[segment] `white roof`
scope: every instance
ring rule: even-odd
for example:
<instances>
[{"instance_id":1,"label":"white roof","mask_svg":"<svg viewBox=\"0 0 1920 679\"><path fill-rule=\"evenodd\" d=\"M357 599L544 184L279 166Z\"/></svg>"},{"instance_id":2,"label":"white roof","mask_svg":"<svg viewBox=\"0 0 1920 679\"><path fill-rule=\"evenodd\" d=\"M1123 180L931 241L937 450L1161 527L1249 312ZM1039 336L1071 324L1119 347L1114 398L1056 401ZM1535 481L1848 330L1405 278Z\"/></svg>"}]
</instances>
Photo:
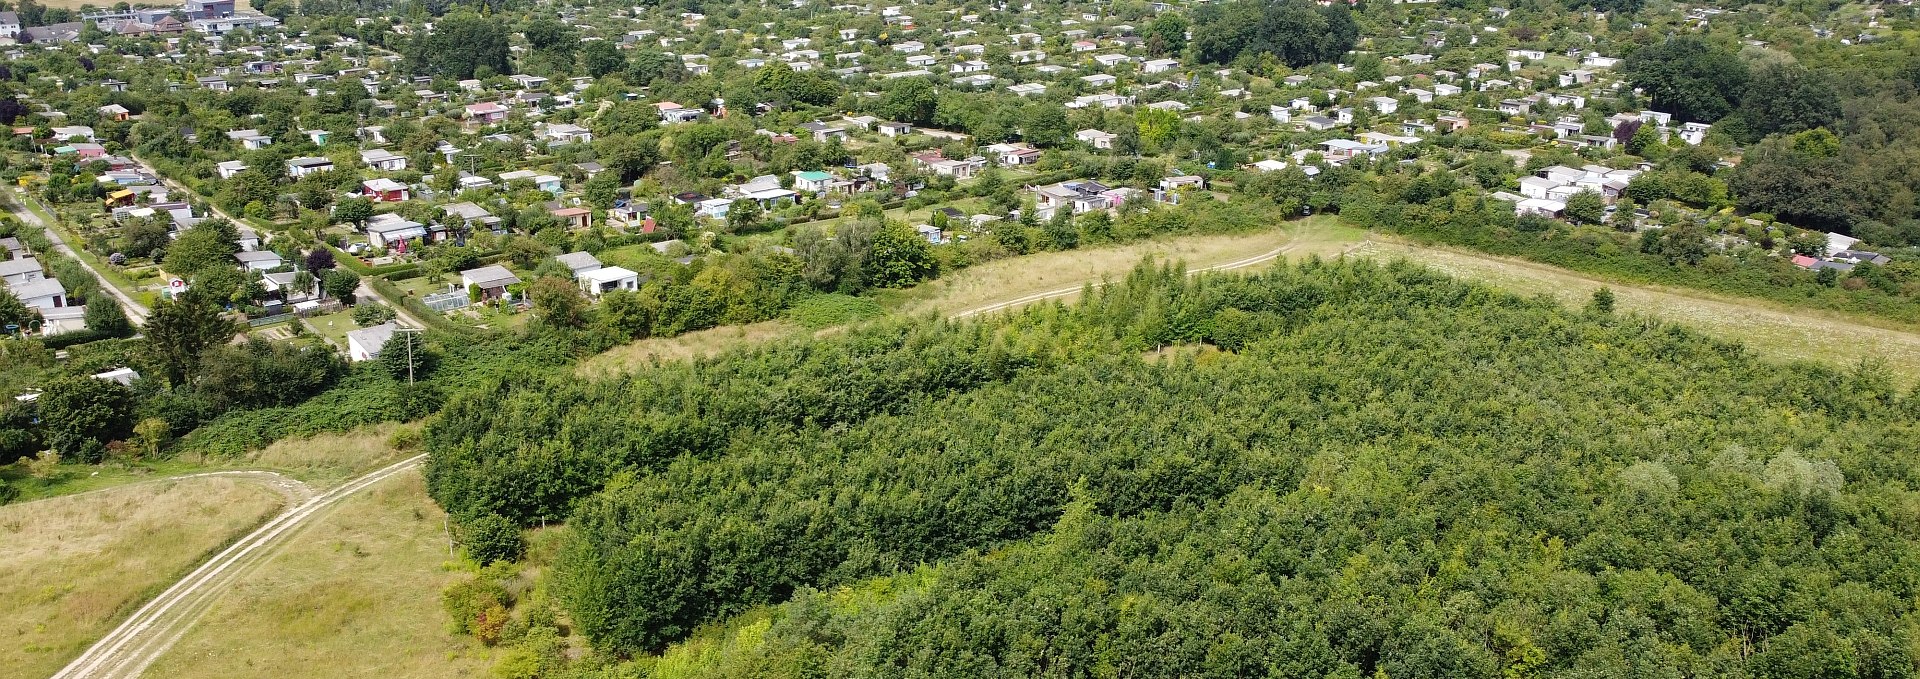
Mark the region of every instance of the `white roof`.
<instances>
[{"instance_id":1,"label":"white roof","mask_svg":"<svg viewBox=\"0 0 1920 679\"><path fill-rule=\"evenodd\" d=\"M392 336L399 326L394 322L390 321L383 324L351 331L346 334L346 338L350 345L358 346L370 355L377 353Z\"/></svg>"},{"instance_id":2,"label":"white roof","mask_svg":"<svg viewBox=\"0 0 1920 679\"><path fill-rule=\"evenodd\" d=\"M10 260L0 260L0 276L8 276L31 272L39 272L44 270L42 266L33 256Z\"/></svg>"},{"instance_id":3,"label":"white roof","mask_svg":"<svg viewBox=\"0 0 1920 679\"><path fill-rule=\"evenodd\" d=\"M744 197L759 200L765 200L789 197L797 195L794 191L786 189L768 189L745 193Z\"/></svg>"},{"instance_id":4,"label":"white roof","mask_svg":"<svg viewBox=\"0 0 1920 679\"><path fill-rule=\"evenodd\" d=\"M116 369L92 375L95 378L117 382L123 385L130 386L132 381L140 378L139 372L127 367L122 367Z\"/></svg>"},{"instance_id":5,"label":"white roof","mask_svg":"<svg viewBox=\"0 0 1920 679\"><path fill-rule=\"evenodd\" d=\"M598 284L614 282L630 278L637 278L638 273L620 266L610 266L579 274L581 279Z\"/></svg>"}]
</instances>

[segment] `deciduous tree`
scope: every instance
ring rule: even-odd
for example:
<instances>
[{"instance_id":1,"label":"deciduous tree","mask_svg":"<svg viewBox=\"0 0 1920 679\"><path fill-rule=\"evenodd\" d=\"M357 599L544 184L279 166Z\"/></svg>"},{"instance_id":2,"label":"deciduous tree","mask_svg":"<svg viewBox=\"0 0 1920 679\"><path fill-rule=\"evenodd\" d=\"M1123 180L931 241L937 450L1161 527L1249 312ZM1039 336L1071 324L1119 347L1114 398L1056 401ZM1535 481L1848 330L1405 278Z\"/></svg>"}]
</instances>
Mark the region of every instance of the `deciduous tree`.
<instances>
[{"instance_id":1,"label":"deciduous tree","mask_svg":"<svg viewBox=\"0 0 1920 679\"><path fill-rule=\"evenodd\" d=\"M169 384L178 387L188 385L198 372L203 354L210 349L225 343L234 336L237 327L223 313L220 301L197 287L190 288L169 300L161 300L153 305L144 330L144 335L156 361L162 366Z\"/></svg>"}]
</instances>

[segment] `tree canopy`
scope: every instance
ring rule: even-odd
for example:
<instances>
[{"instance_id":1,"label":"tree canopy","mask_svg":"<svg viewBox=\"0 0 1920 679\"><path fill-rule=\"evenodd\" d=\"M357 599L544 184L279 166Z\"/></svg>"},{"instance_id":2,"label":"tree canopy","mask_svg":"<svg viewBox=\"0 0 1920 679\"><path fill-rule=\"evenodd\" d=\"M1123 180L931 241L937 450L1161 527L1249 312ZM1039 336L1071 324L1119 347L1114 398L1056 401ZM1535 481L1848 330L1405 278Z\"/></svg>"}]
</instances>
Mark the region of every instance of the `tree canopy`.
<instances>
[{"instance_id":1,"label":"tree canopy","mask_svg":"<svg viewBox=\"0 0 1920 679\"><path fill-rule=\"evenodd\" d=\"M437 19L432 33L419 33L406 44L405 55L408 67L416 74L462 78L510 73L508 28L497 19L462 10Z\"/></svg>"},{"instance_id":2,"label":"tree canopy","mask_svg":"<svg viewBox=\"0 0 1920 679\"><path fill-rule=\"evenodd\" d=\"M1625 58L1623 69L1632 85L1646 92L1655 110L1671 113L1681 122L1715 122L1733 111L1740 102L1749 80L1747 67L1736 54L1691 35L1637 48Z\"/></svg>"},{"instance_id":3,"label":"tree canopy","mask_svg":"<svg viewBox=\"0 0 1920 679\"><path fill-rule=\"evenodd\" d=\"M1256 61L1266 55L1271 55L1287 66L1296 68L1318 63L1338 60L1353 48L1360 31L1345 2L1323 6L1304 0L1233 0L1229 2L1200 5L1193 13L1192 46L1195 58L1204 63L1221 64Z\"/></svg>"},{"instance_id":4,"label":"tree canopy","mask_svg":"<svg viewBox=\"0 0 1920 679\"><path fill-rule=\"evenodd\" d=\"M1900 396L1884 367L1779 366L1679 328L1501 294L1407 264L1312 261L1254 276L1189 276L1177 267L1147 268L1070 306L1046 305L992 321L901 320L596 382L566 376L502 378L455 400L427 428L429 491L457 517L501 517L522 525L567 518L552 583L572 623L598 649L618 656L667 648L708 625L724 651L686 655L685 676L905 673L928 676L1081 675L1116 667L1141 676L1355 676L1436 677L1609 673L1630 664L1794 677L1809 656L1841 659L1875 676L1914 668L1903 621L1916 592L1920 544L1889 511L1920 462L1895 453L1913 435L1915 396Z\"/></svg>"}]
</instances>

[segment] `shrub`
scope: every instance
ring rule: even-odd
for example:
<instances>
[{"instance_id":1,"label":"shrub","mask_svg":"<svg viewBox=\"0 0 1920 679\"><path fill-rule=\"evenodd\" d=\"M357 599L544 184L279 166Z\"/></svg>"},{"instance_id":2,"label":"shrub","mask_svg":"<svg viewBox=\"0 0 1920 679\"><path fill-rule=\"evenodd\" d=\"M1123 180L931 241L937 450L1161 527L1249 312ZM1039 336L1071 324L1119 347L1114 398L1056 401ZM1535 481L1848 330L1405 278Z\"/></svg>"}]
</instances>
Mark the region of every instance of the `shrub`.
<instances>
[{"instance_id":1,"label":"shrub","mask_svg":"<svg viewBox=\"0 0 1920 679\"><path fill-rule=\"evenodd\" d=\"M497 607L503 609L510 600L510 595L496 577L484 572L472 578L454 583L442 592L442 603L450 618L453 632L457 634L477 633L476 624L488 610Z\"/></svg>"},{"instance_id":2,"label":"shrub","mask_svg":"<svg viewBox=\"0 0 1920 679\"><path fill-rule=\"evenodd\" d=\"M352 312L352 318L357 325L364 328L383 324L396 319L396 312L386 305L375 303L357 305Z\"/></svg>"},{"instance_id":3,"label":"shrub","mask_svg":"<svg viewBox=\"0 0 1920 679\"><path fill-rule=\"evenodd\" d=\"M487 514L462 525L462 536L468 555L483 566L503 561L516 561L524 552L525 546L518 526L509 520L497 514Z\"/></svg>"}]
</instances>

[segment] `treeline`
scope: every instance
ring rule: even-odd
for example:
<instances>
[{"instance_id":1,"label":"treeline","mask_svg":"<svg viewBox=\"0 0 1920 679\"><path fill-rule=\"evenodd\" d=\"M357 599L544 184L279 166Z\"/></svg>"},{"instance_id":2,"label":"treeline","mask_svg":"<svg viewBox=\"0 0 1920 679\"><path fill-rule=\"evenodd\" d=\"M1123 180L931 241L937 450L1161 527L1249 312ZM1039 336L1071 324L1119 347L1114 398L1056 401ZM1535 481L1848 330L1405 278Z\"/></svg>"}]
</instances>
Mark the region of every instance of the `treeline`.
<instances>
[{"instance_id":1,"label":"treeline","mask_svg":"<svg viewBox=\"0 0 1920 679\"><path fill-rule=\"evenodd\" d=\"M1001 380L1045 358L988 333L954 334L923 322L898 321L860 332L861 342L827 350L805 343L791 343L728 360L669 364L626 379L587 383L569 376L507 375L452 399L425 430L428 446L435 451L426 470L429 490L451 514L468 518L497 513L523 525L564 519L575 501L594 492L621 470L656 470L681 457L712 458L727 450L733 437L755 430L779 431L848 425L930 395Z\"/></svg>"},{"instance_id":2,"label":"treeline","mask_svg":"<svg viewBox=\"0 0 1920 679\"><path fill-rule=\"evenodd\" d=\"M1920 62L1900 40L1876 40L1836 48L1827 40L1816 46L1782 46L1800 59L1779 59L1738 53L1734 38L1724 35L1684 36L1640 46L1629 53L1622 68L1632 85L1648 94L1652 109L1672 113L1677 120L1713 123L1709 146L1730 153L1733 145L1747 146L1737 166L1724 173L1735 203L1744 210L1771 214L1803 227L1848 233L1885 247L1920 245L1920 210L1910 198L1920 184L1909 168L1920 154L1920 129L1910 114L1920 91Z\"/></svg>"},{"instance_id":3,"label":"treeline","mask_svg":"<svg viewBox=\"0 0 1920 679\"><path fill-rule=\"evenodd\" d=\"M244 409L188 412L202 415L178 443L178 448L213 455L236 455L265 446L277 440L326 432L345 432L364 425L419 419L436 412L451 394L461 393L504 375L547 369L572 363L572 346L546 335L469 335L428 331L421 339L407 340L413 335L399 335L382 350L381 360L362 363L340 371L336 380L321 390ZM414 381L409 383L406 361L385 349L404 348L404 341L416 341ZM338 361L337 354L321 349L316 351Z\"/></svg>"},{"instance_id":4,"label":"treeline","mask_svg":"<svg viewBox=\"0 0 1920 679\"><path fill-rule=\"evenodd\" d=\"M1888 487L1919 472L1903 450L1920 400L1898 393L1884 369L1866 364L1850 372L1760 363L1735 346L1597 309L1575 313L1448 280L1415 266L1312 262L1251 278L1187 277L1176 269L1144 270L1072 307L1037 307L1000 322L890 325L596 383L527 382L456 400L429 430L431 490L454 513L500 512L523 522L569 513L553 585L575 628L613 656L656 651L709 623L776 602L772 633L725 657L766 676L893 670L945 676L1088 672L1124 665L1143 675L1339 674L1437 677L1618 668L1617 650L1636 649L1657 666L1756 668L1843 646L1858 667L1913 667L1901 632L1914 590L1906 511L1887 515ZM932 564L936 577L877 586L869 604L838 607L814 593ZM1599 635L1578 624L1630 619L1633 626ZM1016 371L983 370L998 356L1027 361Z\"/></svg>"}]
</instances>

